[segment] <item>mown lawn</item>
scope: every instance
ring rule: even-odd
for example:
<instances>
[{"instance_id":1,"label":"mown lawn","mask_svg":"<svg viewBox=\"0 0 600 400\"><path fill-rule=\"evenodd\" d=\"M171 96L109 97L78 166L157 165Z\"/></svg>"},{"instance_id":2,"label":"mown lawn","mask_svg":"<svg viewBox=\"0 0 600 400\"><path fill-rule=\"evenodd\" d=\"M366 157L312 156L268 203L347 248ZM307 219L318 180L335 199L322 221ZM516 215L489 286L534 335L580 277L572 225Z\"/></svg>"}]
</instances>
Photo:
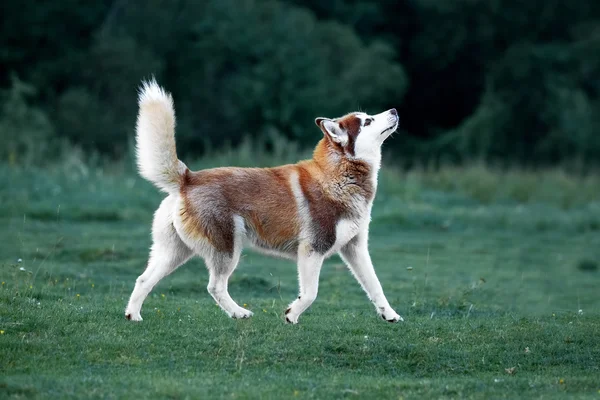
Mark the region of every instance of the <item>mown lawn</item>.
<instances>
[{"instance_id":1,"label":"mown lawn","mask_svg":"<svg viewBox=\"0 0 600 400\"><path fill-rule=\"evenodd\" d=\"M373 218L370 246L376 268L390 302L406 321L391 325L379 320L357 283L336 256L328 261L322 272L319 297L295 327L284 324L282 313L296 294L296 272L293 263L246 252L229 285L233 298L256 313L250 320L229 320L206 293L207 275L201 260L194 260L160 283L145 303L142 324L124 320L123 311L136 277L143 271L150 242L150 221L162 195L134 174L70 167L43 170L0 167L0 398L539 398L600 397L600 186L595 193L594 180L579 181L551 174L498 176L489 171L465 170L443 175L383 173Z\"/></svg>"}]
</instances>

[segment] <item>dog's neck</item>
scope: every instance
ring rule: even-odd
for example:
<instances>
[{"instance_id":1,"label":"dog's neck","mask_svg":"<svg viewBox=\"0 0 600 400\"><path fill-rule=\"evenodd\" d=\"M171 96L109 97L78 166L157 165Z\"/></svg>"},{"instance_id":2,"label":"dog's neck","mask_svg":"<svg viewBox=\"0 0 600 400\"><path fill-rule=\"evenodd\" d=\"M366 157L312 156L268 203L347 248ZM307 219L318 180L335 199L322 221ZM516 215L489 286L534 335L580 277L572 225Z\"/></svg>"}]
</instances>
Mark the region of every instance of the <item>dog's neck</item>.
<instances>
[{"instance_id":1,"label":"dog's neck","mask_svg":"<svg viewBox=\"0 0 600 400\"><path fill-rule=\"evenodd\" d=\"M373 200L377 186L377 177L380 164L380 156L376 161L375 165L371 162L349 156L339 151L338 147L332 145L330 141L324 138L319 142L314 151L313 156L313 160L319 167L327 181L342 188L347 188L353 192L358 188L360 193L365 199L369 203Z\"/></svg>"}]
</instances>

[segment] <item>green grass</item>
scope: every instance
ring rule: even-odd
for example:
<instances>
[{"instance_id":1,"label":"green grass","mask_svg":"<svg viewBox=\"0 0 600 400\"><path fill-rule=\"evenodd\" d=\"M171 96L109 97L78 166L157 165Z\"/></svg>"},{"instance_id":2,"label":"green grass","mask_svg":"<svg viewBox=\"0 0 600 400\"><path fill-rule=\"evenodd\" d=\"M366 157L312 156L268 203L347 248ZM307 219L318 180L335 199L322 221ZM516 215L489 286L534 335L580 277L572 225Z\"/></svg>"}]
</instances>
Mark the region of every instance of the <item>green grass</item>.
<instances>
[{"instance_id":1,"label":"green grass","mask_svg":"<svg viewBox=\"0 0 600 400\"><path fill-rule=\"evenodd\" d=\"M161 282L144 304L140 325L126 321L122 313L136 278L146 263L151 216L162 195L125 168L98 169L67 165L43 170L0 167L0 398L518 398L600 398L600 192L597 177L575 178L556 171L532 173L498 172L480 166L436 172L383 172L373 216L370 246L376 269L391 303L407 322L392 325L380 321L358 285L336 256L323 267L318 299L294 327L284 324L282 313L297 291L295 266L290 262L246 252L230 282L232 297L256 312L253 318L241 321L229 320L206 293L207 273L201 261L195 259ZM231 163L227 153L200 165Z\"/></svg>"}]
</instances>

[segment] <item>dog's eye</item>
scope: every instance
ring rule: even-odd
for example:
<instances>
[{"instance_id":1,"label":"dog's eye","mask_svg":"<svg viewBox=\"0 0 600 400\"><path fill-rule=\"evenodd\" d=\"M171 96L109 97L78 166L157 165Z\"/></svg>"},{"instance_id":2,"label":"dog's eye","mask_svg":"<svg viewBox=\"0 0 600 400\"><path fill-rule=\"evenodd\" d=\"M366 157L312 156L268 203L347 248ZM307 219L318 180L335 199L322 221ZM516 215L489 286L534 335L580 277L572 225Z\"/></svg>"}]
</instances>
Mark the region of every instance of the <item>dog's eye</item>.
<instances>
[{"instance_id":1,"label":"dog's eye","mask_svg":"<svg viewBox=\"0 0 600 400\"><path fill-rule=\"evenodd\" d=\"M369 118L365 120L364 125L365 126L369 126L373 120L372 118Z\"/></svg>"}]
</instances>

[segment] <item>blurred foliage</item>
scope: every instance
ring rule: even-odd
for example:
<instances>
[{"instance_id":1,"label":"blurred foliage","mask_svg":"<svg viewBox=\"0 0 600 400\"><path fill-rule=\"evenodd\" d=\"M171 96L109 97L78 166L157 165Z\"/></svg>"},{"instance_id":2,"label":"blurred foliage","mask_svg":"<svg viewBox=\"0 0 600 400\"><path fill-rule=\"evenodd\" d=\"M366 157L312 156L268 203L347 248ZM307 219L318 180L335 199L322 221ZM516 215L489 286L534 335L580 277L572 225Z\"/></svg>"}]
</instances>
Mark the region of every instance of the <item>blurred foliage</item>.
<instances>
[{"instance_id":1,"label":"blurred foliage","mask_svg":"<svg viewBox=\"0 0 600 400\"><path fill-rule=\"evenodd\" d=\"M52 124L46 114L41 109L28 105L28 99L37 93L32 86L22 82L13 76L11 88L0 93L2 100L2 106L0 110L0 147L0 157L10 164L24 163L26 164L37 163L36 159L45 158L54 139L54 132Z\"/></svg>"},{"instance_id":2,"label":"blurred foliage","mask_svg":"<svg viewBox=\"0 0 600 400\"><path fill-rule=\"evenodd\" d=\"M0 158L18 163L51 157L57 139L66 140L86 150L120 158L127 155L135 124L136 90L141 79L154 76L174 94L178 116L178 143L182 156L199 155L216 147L240 145L247 137L255 137L271 149L278 135L311 147L320 135L312 121L318 116L335 117L356 109L374 113L393 106L400 110L402 135L387 144L404 164L461 163L474 159L499 164L544 165L576 161L582 167L599 164L600 152L600 3L589 0L576 1L458 0L451 2L431 0L378 1L354 0L147 0L117 0L83 3L72 0L59 2L4 1L0 15L0 83L2 103ZM34 155L45 145L47 156Z\"/></svg>"}]
</instances>

